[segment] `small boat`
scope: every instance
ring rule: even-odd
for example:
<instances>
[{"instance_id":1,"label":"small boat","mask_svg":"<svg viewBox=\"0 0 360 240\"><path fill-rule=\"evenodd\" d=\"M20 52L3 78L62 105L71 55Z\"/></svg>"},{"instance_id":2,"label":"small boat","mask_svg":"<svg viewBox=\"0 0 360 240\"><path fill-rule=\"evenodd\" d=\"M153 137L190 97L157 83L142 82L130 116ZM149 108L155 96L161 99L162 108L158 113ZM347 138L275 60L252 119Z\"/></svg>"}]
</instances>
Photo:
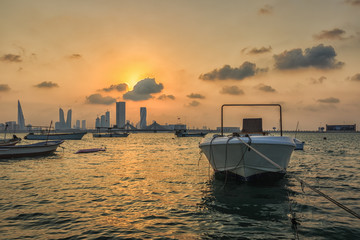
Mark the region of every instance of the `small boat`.
<instances>
[{"instance_id":1,"label":"small boat","mask_svg":"<svg viewBox=\"0 0 360 240\"><path fill-rule=\"evenodd\" d=\"M0 149L0 159L9 158L25 157L38 156L47 155L56 151L57 147L59 147L64 141L60 140L58 141L48 141L40 142L33 144L22 145L6 146L1 146Z\"/></svg>"},{"instance_id":2,"label":"small boat","mask_svg":"<svg viewBox=\"0 0 360 240\"><path fill-rule=\"evenodd\" d=\"M277 104L226 104L221 107L221 135L215 135L211 138L204 138L201 142L199 146L203 153L204 153L215 172L215 176L233 176L244 181L260 180L264 177L281 177L284 175L289 163L291 155L295 147L293 138L282 136L282 120L281 105ZM241 133L235 133L229 136L223 136L223 108L226 106L278 106L280 109L280 126L281 136L270 136L263 132L262 127L262 119L260 118L243 120L243 128Z\"/></svg>"},{"instance_id":3,"label":"small boat","mask_svg":"<svg viewBox=\"0 0 360 240\"><path fill-rule=\"evenodd\" d=\"M11 146L15 145L20 142L21 142L21 138L19 138L15 135L13 135L13 138L9 139L1 139L0 142L0 146Z\"/></svg>"},{"instance_id":4,"label":"small boat","mask_svg":"<svg viewBox=\"0 0 360 240\"><path fill-rule=\"evenodd\" d=\"M105 148L93 148L91 149L81 149L76 152L75 153L75 154L86 153L92 153L101 151L105 151L107 149Z\"/></svg>"},{"instance_id":5,"label":"small boat","mask_svg":"<svg viewBox=\"0 0 360 240\"><path fill-rule=\"evenodd\" d=\"M304 150L304 146L305 142L303 141L298 140L300 139L295 138L293 139L295 144L296 145L294 150Z\"/></svg>"},{"instance_id":6,"label":"small boat","mask_svg":"<svg viewBox=\"0 0 360 240\"><path fill-rule=\"evenodd\" d=\"M41 133L30 133L24 137L24 139L31 140L81 140L82 138L87 132L81 132L63 133L49 133L43 132Z\"/></svg>"},{"instance_id":7,"label":"small boat","mask_svg":"<svg viewBox=\"0 0 360 240\"><path fill-rule=\"evenodd\" d=\"M111 132L107 133L98 133L94 134L93 132L93 137L96 138L100 138L104 137L107 138L122 137L128 137L129 133L120 133L114 132Z\"/></svg>"},{"instance_id":8,"label":"small boat","mask_svg":"<svg viewBox=\"0 0 360 240\"><path fill-rule=\"evenodd\" d=\"M183 129L181 130L177 130L175 131L175 135L178 137L204 137L207 133L200 132L198 133L192 133L186 132L188 131Z\"/></svg>"}]
</instances>

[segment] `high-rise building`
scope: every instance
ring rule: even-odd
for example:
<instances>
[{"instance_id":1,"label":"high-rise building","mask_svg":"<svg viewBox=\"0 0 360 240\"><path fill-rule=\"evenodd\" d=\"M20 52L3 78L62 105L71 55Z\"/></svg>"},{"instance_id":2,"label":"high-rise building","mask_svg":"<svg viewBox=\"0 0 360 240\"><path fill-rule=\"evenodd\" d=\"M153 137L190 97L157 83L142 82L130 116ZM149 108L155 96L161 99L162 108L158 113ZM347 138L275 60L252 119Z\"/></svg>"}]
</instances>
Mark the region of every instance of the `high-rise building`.
<instances>
[{"instance_id":1,"label":"high-rise building","mask_svg":"<svg viewBox=\"0 0 360 240\"><path fill-rule=\"evenodd\" d=\"M110 113L108 110L105 114L105 127L109 128L110 126Z\"/></svg>"},{"instance_id":2,"label":"high-rise building","mask_svg":"<svg viewBox=\"0 0 360 240\"><path fill-rule=\"evenodd\" d=\"M106 119L105 115L101 115L100 120L100 126L103 128L107 127L106 126Z\"/></svg>"},{"instance_id":3,"label":"high-rise building","mask_svg":"<svg viewBox=\"0 0 360 240\"><path fill-rule=\"evenodd\" d=\"M95 123L95 128L97 128L101 127L100 119L101 118L97 117Z\"/></svg>"},{"instance_id":4,"label":"high-rise building","mask_svg":"<svg viewBox=\"0 0 360 240\"><path fill-rule=\"evenodd\" d=\"M80 129L80 120L76 120L76 124L75 128L78 129Z\"/></svg>"},{"instance_id":5,"label":"high-rise building","mask_svg":"<svg viewBox=\"0 0 360 240\"><path fill-rule=\"evenodd\" d=\"M116 102L116 124L118 128L124 128L125 124L125 102Z\"/></svg>"},{"instance_id":6,"label":"high-rise building","mask_svg":"<svg viewBox=\"0 0 360 240\"><path fill-rule=\"evenodd\" d=\"M82 120L81 127L81 129L86 129L86 120Z\"/></svg>"},{"instance_id":7,"label":"high-rise building","mask_svg":"<svg viewBox=\"0 0 360 240\"><path fill-rule=\"evenodd\" d=\"M59 128L65 128L65 123L64 112L62 108L59 108Z\"/></svg>"},{"instance_id":8,"label":"high-rise building","mask_svg":"<svg viewBox=\"0 0 360 240\"><path fill-rule=\"evenodd\" d=\"M72 118L72 111L73 110L69 109L67 114L66 127L66 128L71 129L71 128L72 124L71 126Z\"/></svg>"},{"instance_id":9,"label":"high-rise building","mask_svg":"<svg viewBox=\"0 0 360 240\"><path fill-rule=\"evenodd\" d=\"M146 127L146 117L147 113L146 111L146 107L141 107L140 110L140 129L145 129Z\"/></svg>"},{"instance_id":10,"label":"high-rise building","mask_svg":"<svg viewBox=\"0 0 360 240\"><path fill-rule=\"evenodd\" d=\"M18 102L18 127L20 130L24 130L25 128L25 121L24 117L20 103L19 99Z\"/></svg>"}]
</instances>

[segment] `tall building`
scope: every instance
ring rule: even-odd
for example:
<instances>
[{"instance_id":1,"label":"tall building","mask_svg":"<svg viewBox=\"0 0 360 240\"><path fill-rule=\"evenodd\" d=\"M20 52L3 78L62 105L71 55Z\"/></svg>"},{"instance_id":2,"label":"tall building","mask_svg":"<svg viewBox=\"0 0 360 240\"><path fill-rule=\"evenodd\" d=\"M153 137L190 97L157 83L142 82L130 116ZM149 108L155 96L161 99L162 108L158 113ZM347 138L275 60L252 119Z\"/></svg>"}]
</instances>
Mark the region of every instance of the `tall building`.
<instances>
[{"instance_id":1,"label":"tall building","mask_svg":"<svg viewBox=\"0 0 360 240\"><path fill-rule=\"evenodd\" d=\"M20 130L24 130L25 128L25 121L21 106L19 99L18 101L18 127Z\"/></svg>"},{"instance_id":2,"label":"tall building","mask_svg":"<svg viewBox=\"0 0 360 240\"><path fill-rule=\"evenodd\" d=\"M86 129L86 120L82 120L81 127L81 129Z\"/></svg>"},{"instance_id":3,"label":"tall building","mask_svg":"<svg viewBox=\"0 0 360 240\"><path fill-rule=\"evenodd\" d=\"M100 120L100 126L104 128L106 127L106 119L105 115L101 115Z\"/></svg>"},{"instance_id":4,"label":"tall building","mask_svg":"<svg viewBox=\"0 0 360 240\"><path fill-rule=\"evenodd\" d=\"M66 128L71 129L71 128L72 124L71 126L72 118L72 111L73 110L69 109L67 114L66 127Z\"/></svg>"},{"instance_id":5,"label":"tall building","mask_svg":"<svg viewBox=\"0 0 360 240\"><path fill-rule=\"evenodd\" d=\"M76 120L76 127L75 125L76 129L80 129L80 120Z\"/></svg>"},{"instance_id":6,"label":"tall building","mask_svg":"<svg viewBox=\"0 0 360 240\"><path fill-rule=\"evenodd\" d=\"M124 128L125 124L125 102L116 102L116 124L118 128Z\"/></svg>"},{"instance_id":7,"label":"tall building","mask_svg":"<svg viewBox=\"0 0 360 240\"><path fill-rule=\"evenodd\" d=\"M146 107L141 107L140 110L140 129L145 129L146 127L146 117L147 113L146 111Z\"/></svg>"},{"instance_id":8,"label":"tall building","mask_svg":"<svg viewBox=\"0 0 360 240\"><path fill-rule=\"evenodd\" d=\"M97 117L95 123L95 128L97 128L101 127L100 119L101 118Z\"/></svg>"},{"instance_id":9,"label":"tall building","mask_svg":"<svg viewBox=\"0 0 360 240\"><path fill-rule=\"evenodd\" d=\"M65 128L65 123L64 112L62 108L59 108L59 128Z\"/></svg>"},{"instance_id":10,"label":"tall building","mask_svg":"<svg viewBox=\"0 0 360 240\"><path fill-rule=\"evenodd\" d=\"M108 110L105 114L105 127L110 128L110 113Z\"/></svg>"}]
</instances>

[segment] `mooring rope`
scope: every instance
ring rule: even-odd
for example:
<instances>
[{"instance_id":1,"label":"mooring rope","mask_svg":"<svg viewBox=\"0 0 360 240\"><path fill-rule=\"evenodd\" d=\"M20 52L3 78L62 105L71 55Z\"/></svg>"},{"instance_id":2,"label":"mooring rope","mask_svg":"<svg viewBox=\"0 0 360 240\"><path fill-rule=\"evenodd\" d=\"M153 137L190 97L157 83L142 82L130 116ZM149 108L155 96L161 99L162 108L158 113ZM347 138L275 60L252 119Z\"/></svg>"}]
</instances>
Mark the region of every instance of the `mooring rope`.
<instances>
[{"instance_id":1,"label":"mooring rope","mask_svg":"<svg viewBox=\"0 0 360 240\"><path fill-rule=\"evenodd\" d=\"M359 219L360 219L360 215L342 204L332 198L324 193L320 191L304 181L293 174L289 173L286 169L282 168L281 166L274 162L266 156L248 144L239 137L237 137L239 140L249 148L251 149L260 156L272 164L277 167L282 171L290 175L298 181L303 186L301 187L306 186L318 194L331 202L344 210L351 214L355 217Z\"/></svg>"}]
</instances>

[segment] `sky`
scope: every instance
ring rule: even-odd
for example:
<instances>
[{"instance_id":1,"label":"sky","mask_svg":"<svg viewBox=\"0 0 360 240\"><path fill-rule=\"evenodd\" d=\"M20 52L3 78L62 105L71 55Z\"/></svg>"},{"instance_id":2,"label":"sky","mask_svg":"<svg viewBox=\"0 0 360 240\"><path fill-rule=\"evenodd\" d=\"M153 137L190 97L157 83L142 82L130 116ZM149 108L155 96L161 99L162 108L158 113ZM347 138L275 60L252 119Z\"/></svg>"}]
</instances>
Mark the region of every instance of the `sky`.
<instances>
[{"instance_id":1,"label":"sky","mask_svg":"<svg viewBox=\"0 0 360 240\"><path fill-rule=\"evenodd\" d=\"M116 0L0 0L0 122L17 121L17 100L21 103L26 123L35 126L48 126L51 121L59 121L59 107L65 111L72 108L73 124L78 120L87 120L87 127L94 127L96 118L110 110L111 124L115 124L115 101L126 101L126 119L135 124L140 121L140 107L147 107L147 123L171 124L184 123L191 127L215 128L220 126L220 109L222 104L277 103L282 104L284 129L293 130L298 125L300 130L314 130L329 124L360 124L360 20L360 0L354 0L270 0L266 1L234 0L134 0L130 1ZM224 112L225 126L241 126L243 117L263 117L264 129L278 127L278 109L258 108L227 108Z\"/></svg>"}]
</instances>

